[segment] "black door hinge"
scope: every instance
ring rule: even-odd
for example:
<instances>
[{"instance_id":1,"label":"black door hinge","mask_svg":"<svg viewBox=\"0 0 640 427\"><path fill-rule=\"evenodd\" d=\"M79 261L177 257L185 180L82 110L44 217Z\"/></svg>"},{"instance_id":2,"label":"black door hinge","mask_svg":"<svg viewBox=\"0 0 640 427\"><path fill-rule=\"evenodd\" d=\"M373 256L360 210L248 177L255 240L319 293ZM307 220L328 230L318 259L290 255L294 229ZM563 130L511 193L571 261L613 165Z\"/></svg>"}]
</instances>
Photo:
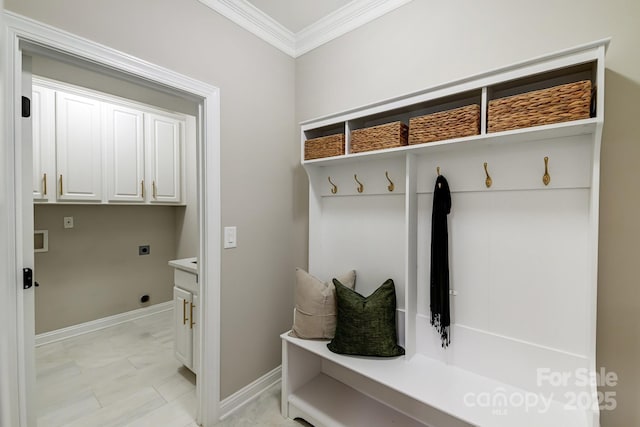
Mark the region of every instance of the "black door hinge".
<instances>
[{"instance_id":1,"label":"black door hinge","mask_svg":"<svg viewBox=\"0 0 640 427\"><path fill-rule=\"evenodd\" d=\"M22 96L22 116L23 118L27 118L31 116L30 100L28 97Z\"/></svg>"},{"instance_id":2,"label":"black door hinge","mask_svg":"<svg viewBox=\"0 0 640 427\"><path fill-rule=\"evenodd\" d=\"M28 289L32 287L33 285L33 274L32 269L28 268L23 268L23 289Z\"/></svg>"}]
</instances>

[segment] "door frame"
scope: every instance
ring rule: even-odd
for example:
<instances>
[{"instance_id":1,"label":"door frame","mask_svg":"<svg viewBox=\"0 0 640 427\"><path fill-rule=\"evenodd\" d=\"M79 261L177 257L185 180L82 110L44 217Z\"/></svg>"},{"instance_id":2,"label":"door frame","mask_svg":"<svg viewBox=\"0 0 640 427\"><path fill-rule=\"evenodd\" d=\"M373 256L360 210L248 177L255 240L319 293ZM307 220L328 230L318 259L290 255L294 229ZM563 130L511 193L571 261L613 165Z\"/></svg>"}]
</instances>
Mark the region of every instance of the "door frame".
<instances>
[{"instance_id":1,"label":"door frame","mask_svg":"<svg viewBox=\"0 0 640 427\"><path fill-rule=\"evenodd\" d=\"M6 241L0 251L8 266L6 284L0 284L0 313L5 314L4 335L0 353L0 376L3 380L0 390L1 425L30 427L27 422L29 411L34 411L34 396L28 396L24 375L17 374L35 368L27 366L24 354L34 350L22 345L25 334L22 315L23 303L20 276L23 267L34 267L24 265L20 250L25 237L19 225L22 217L21 199L33 190L22 188L20 177L23 173L21 139L19 122L21 107L20 99L21 63L22 52L36 53L73 58L83 65L88 63L107 74L115 74L139 83L158 87L198 103L197 176L199 242L199 283L202 309L198 311L198 321L207 327L199 328L201 346L200 355L201 365L197 383L199 409L198 420L203 426L211 426L218 420L220 412L220 272L221 246L220 167L220 90L216 87L105 46L5 10L4 21L6 28L6 50L3 63L5 82L3 95L5 124L4 171L0 172L6 196L0 205L0 218L4 221L8 231Z\"/></svg>"}]
</instances>

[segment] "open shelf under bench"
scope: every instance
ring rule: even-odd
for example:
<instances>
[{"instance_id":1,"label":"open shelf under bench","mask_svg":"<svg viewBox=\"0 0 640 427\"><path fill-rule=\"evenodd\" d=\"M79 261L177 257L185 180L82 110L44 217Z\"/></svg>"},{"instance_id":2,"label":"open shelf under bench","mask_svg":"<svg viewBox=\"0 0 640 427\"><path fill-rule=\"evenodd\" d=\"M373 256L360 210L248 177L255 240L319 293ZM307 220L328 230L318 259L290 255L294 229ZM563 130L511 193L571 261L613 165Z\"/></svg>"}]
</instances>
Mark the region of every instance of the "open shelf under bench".
<instances>
[{"instance_id":1,"label":"open shelf under bench","mask_svg":"<svg viewBox=\"0 0 640 427\"><path fill-rule=\"evenodd\" d=\"M283 387L288 389L288 410L291 418L300 417L317 426L351 426L392 425L405 426L422 425L520 427L554 427L586 426L594 415L591 411L571 408L559 402L549 402L549 395L540 395L417 354L410 359L405 357L387 358L358 357L335 354L326 348L327 341L297 339L286 334L282 336L289 372L285 373ZM313 377L296 387L298 369ZM496 409L495 400L502 396L512 401L510 405L505 404L503 409ZM447 424L432 424L433 419L448 419ZM381 424L371 424L372 418L386 421ZM485 405L486 399L494 399L490 403Z\"/></svg>"}]
</instances>

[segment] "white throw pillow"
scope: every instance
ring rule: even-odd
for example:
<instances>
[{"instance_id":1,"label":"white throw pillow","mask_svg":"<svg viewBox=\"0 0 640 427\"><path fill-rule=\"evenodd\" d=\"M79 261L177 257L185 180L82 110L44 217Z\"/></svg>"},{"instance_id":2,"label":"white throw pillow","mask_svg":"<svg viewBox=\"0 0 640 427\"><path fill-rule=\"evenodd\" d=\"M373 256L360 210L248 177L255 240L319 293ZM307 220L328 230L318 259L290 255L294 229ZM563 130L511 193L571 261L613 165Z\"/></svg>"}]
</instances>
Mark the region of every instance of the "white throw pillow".
<instances>
[{"instance_id":1,"label":"white throw pillow","mask_svg":"<svg viewBox=\"0 0 640 427\"><path fill-rule=\"evenodd\" d=\"M332 282L324 282L301 269L296 268L295 298L294 323L290 335L294 337L309 339L333 339L335 332L337 315L336 304L335 287ZM353 270L337 278L340 282L351 289L355 289L356 272Z\"/></svg>"}]
</instances>

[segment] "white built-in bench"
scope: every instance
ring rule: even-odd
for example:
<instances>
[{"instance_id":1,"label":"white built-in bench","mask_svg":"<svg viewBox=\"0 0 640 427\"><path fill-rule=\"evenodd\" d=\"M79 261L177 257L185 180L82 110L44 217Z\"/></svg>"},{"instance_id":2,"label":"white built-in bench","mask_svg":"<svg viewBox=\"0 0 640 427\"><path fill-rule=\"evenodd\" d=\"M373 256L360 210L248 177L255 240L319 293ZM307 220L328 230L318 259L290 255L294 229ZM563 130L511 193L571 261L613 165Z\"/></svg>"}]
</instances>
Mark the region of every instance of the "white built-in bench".
<instances>
[{"instance_id":1,"label":"white built-in bench","mask_svg":"<svg viewBox=\"0 0 640 427\"><path fill-rule=\"evenodd\" d=\"M596 372L596 317L600 151L604 112L604 57L608 39L556 53L402 97L301 123L301 152L307 139L342 133L346 135L346 153L340 156L301 161L309 177L309 273L324 280L353 269L357 272L356 291L367 296L388 278L395 280L399 344L405 348L406 356L391 359L343 356L328 351L325 341L309 341L282 335L282 414L291 418L300 417L318 427L365 427L410 426L599 427L597 384L584 380ZM598 89L594 114L590 118L497 132L488 132L488 104L493 99L586 80ZM350 152L350 131L399 120L407 123L413 117L471 104L481 105L479 135L368 152ZM449 219L449 249L451 284L451 345L441 349L439 335L429 323L430 227L433 187L438 170L445 175L451 188L452 210ZM491 174L493 185L486 186L485 173ZM543 178L547 159L550 182Z\"/></svg>"},{"instance_id":2,"label":"white built-in bench","mask_svg":"<svg viewBox=\"0 0 640 427\"><path fill-rule=\"evenodd\" d=\"M302 418L316 426L354 427L391 426L408 427L430 425L436 427L481 426L504 427L563 427L592 425L594 412L585 410L569 409L559 402L544 402L535 396L535 392L529 392L417 354L411 360L403 356L391 359L346 356L333 353L326 348L327 341L303 340L283 334L283 370L283 390L282 413L291 418ZM512 399L512 405L503 404L504 399Z\"/></svg>"}]
</instances>

